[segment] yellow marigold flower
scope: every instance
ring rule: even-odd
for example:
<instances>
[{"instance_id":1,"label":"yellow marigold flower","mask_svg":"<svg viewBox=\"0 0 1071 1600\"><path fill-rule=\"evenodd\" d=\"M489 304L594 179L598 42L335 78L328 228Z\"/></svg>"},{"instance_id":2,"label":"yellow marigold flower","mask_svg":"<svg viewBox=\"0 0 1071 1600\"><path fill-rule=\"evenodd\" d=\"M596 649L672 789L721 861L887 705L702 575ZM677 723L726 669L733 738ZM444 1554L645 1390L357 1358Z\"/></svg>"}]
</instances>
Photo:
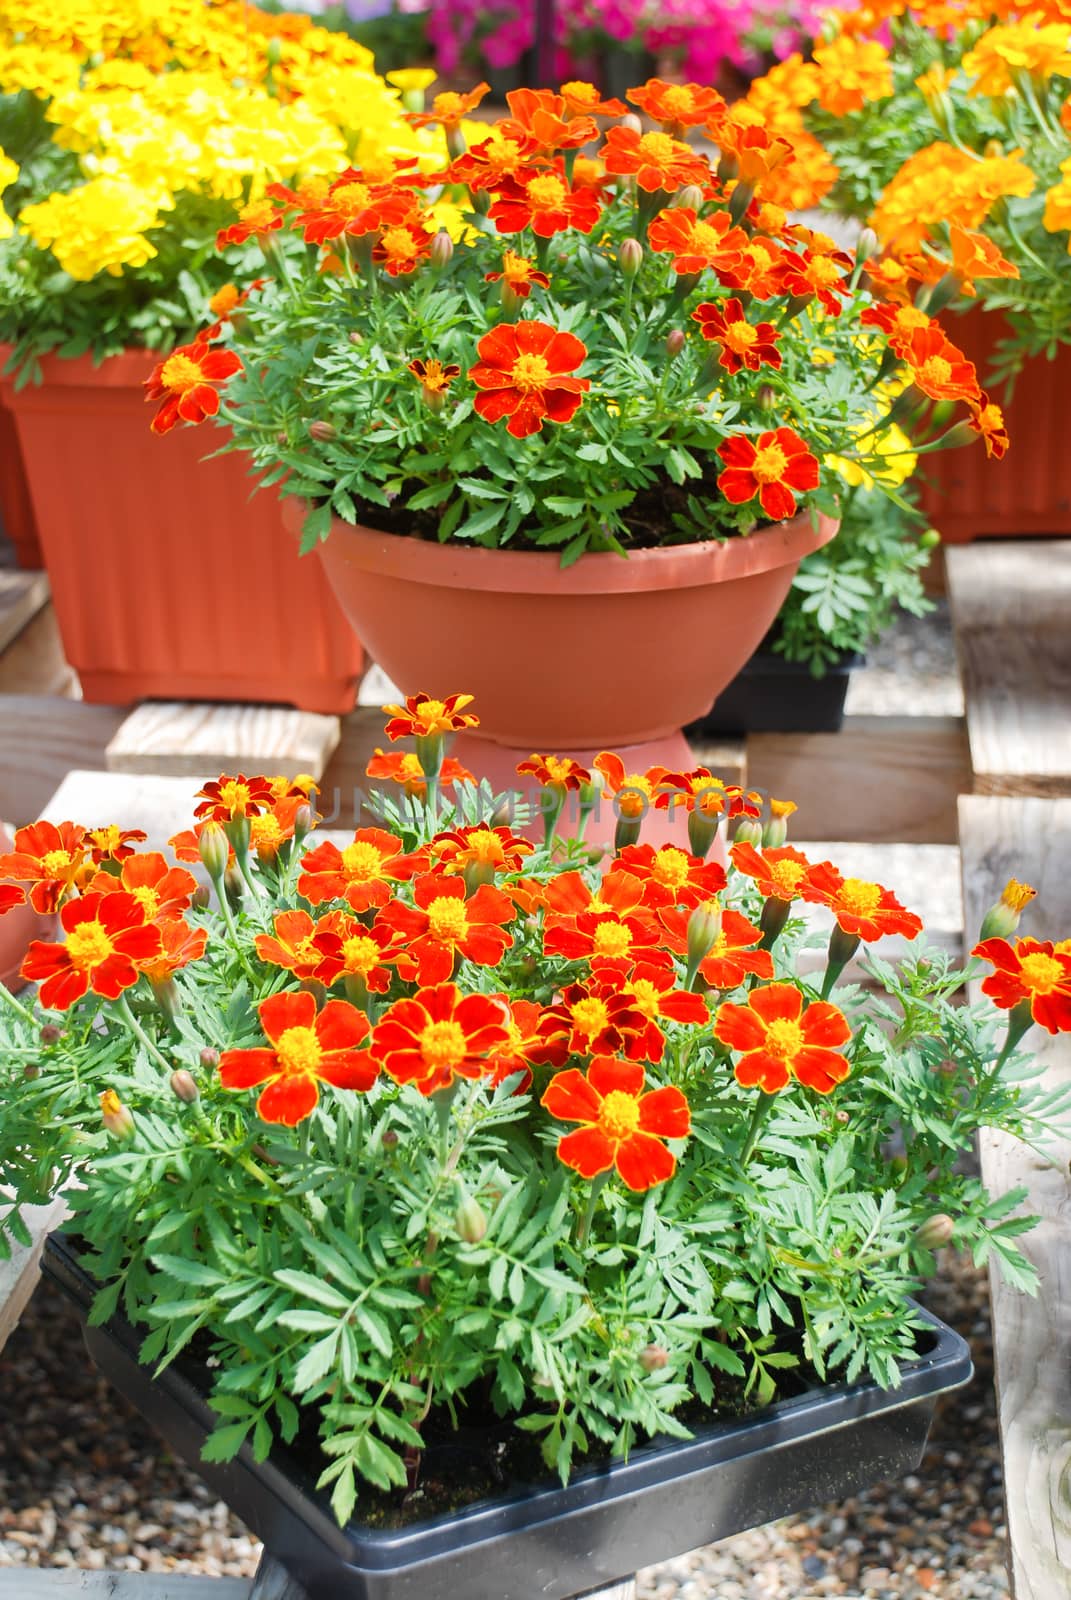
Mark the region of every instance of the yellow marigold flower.
<instances>
[{"instance_id":1,"label":"yellow marigold flower","mask_svg":"<svg viewBox=\"0 0 1071 1600\"><path fill-rule=\"evenodd\" d=\"M763 178L759 187L759 198L789 212L798 212L812 209L830 192L837 180L839 169L822 144L802 128L790 135L792 142L792 158L770 172Z\"/></svg>"},{"instance_id":2,"label":"yellow marigold flower","mask_svg":"<svg viewBox=\"0 0 1071 1600\"><path fill-rule=\"evenodd\" d=\"M426 90L436 79L438 75L436 70L431 68L409 68L407 69L397 69L386 73L386 81L403 92L420 92Z\"/></svg>"},{"instance_id":3,"label":"yellow marigold flower","mask_svg":"<svg viewBox=\"0 0 1071 1600\"><path fill-rule=\"evenodd\" d=\"M1017 87L1017 82L1024 73L1036 83L1044 83L1051 76L1071 76L1071 31L1066 20L1044 24L1039 13L1033 11L1019 21L991 28L963 58L963 70L968 77L975 79L970 90L971 94L997 97Z\"/></svg>"},{"instance_id":4,"label":"yellow marigold flower","mask_svg":"<svg viewBox=\"0 0 1071 1600\"><path fill-rule=\"evenodd\" d=\"M78 281L87 281L102 272L118 277L125 266L141 267L158 253L145 234L160 223L159 211L170 204L170 197L160 192L154 193L110 177L96 178L67 194L55 193L45 201L23 209L18 220L39 247L51 250L62 268Z\"/></svg>"},{"instance_id":5,"label":"yellow marigold flower","mask_svg":"<svg viewBox=\"0 0 1071 1600\"><path fill-rule=\"evenodd\" d=\"M868 103L886 98L893 92L892 70L887 50L877 41L860 41L843 36L815 48L814 57L819 69L818 100L822 109L837 116L860 110Z\"/></svg>"},{"instance_id":6,"label":"yellow marigold flower","mask_svg":"<svg viewBox=\"0 0 1071 1600\"><path fill-rule=\"evenodd\" d=\"M13 44L0 43L0 92L12 94L24 88L44 100L77 86L80 71L78 57L72 53L20 41ZM17 37L13 28L8 38Z\"/></svg>"},{"instance_id":7,"label":"yellow marigold flower","mask_svg":"<svg viewBox=\"0 0 1071 1600\"><path fill-rule=\"evenodd\" d=\"M772 132L783 131L795 132L800 124L798 114L800 109L810 104L818 97L821 75L819 68L812 63L804 62L799 52L795 53L773 66L764 76L753 81L746 96L747 100L762 116L766 125Z\"/></svg>"},{"instance_id":8,"label":"yellow marigold flower","mask_svg":"<svg viewBox=\"0 0 1071 1600\"><path fill-rule=\"evenodd\" d=\"M1071 157L1060 165L1060 170L1063 176L1060 182L1048 190L1042 222L1045 229L1051 233L1068 231L1071 235ZM1068 240L1068 251L1071 255L1071 236Z\"/></svg>"},{"instance_id":9,"label":"yellow marigold flower","mask_svg":"<svg viewBox=\"0 0 1071 1600\"><path fill-rule=\"evenodd\" d=\"M826 466L837 473L848 486L872 488L879 483L887 487L898 487L911 477L917 465L917 456L912 449L911 440L898 425L894 424L881 432L866 439L866 465L859 459L828 454L824 459Z\"/></svg>"},{"instance_id":10,"label":"yellow marigold flower","mask_svg":"<svg viewBox=\"0 0 1071 1600\"><path fill-rule=\"evenodd\" d=\"M953 221L970 230L979 227L998 198L1008 195L1026 196L1032 192L1036 181L1019 150L1001 156L979 157L940 141L914 154L889 183L869 222L884 244L901 256L918 249L937 224Z\"/></svg>"},{"instance_id":11,"label":"yellow marigold flower","mask_svg":"<svg viewBox=\"0 0 1071 1600\"><path fill-rule=\"evenodd\" d=\"M15 162L8 157L0 146L0 194L15 181L19 170ZM13 223L0 203L0 239L8 237L13 231Z\"/></svg>"}]
</instances>

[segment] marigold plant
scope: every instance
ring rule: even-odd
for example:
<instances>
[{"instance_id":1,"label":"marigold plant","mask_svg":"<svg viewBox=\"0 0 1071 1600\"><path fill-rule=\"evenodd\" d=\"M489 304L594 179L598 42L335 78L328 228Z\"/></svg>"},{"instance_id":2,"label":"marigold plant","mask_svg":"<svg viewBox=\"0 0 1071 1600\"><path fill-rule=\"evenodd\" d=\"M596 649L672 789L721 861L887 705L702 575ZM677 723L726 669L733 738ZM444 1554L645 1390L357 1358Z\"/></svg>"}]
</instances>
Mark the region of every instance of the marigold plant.
<instances>
[{"instance_id":1,"label":"marigold plant","mask_svg":"<svg viewBox=\"0 0 1071 1600\"><path fill-rule=\"evenodd\" d=\"M893 495L915 464L902 390L925 407L946 364L951 375L939 388L966 407L959 431L947 417L925 448L963 442L971 407L986 403L973 370L929 316L925 349L895 346L858 261L823 234L789 220L787 209L819 198L807 135L779 132L750 101L730 107L716 91L653 80L628 92L647 123L571 83L563 93L522 89L510 95L507 117L465 130L454 95L439 96L412 121L444 128L451 159L431 173L405 157L391 167L357 158L314 195L270 184L255 217L237 218L263 251L264 280L235 316L219 315L198 339L243 363L224 386L217 416L269 483L309 504L306 545L327 536L332 517L421 538L561 550L567 563L589 550L618 550L735 535L803 512L835 514L844 486L863 481ZM191 368L160 365L148 390L160 432L185 417L205 388Z\"/></svg>"},{"instance_id":2,"label":"marigold plant","mask_svg":"<svg viewBox=\"0 0 1071 1600\"><path fill-rule=\"evenodd\" d=\"M0 1179L6 1199L0 1242L26 1238L19 1211L64 1187L85 1262L101 1285L94 1318L121 1311L143 1332L142 1360L196 1362L220 1421L206 1448L215 1461L320 1434L322 1477L341 1521L378 1494L399 1503L418 1480L425 1431L504 1416L537 1438L548 1466L565 1477L578 1457L622 1453L650 1434L688 1435L682 1407L730 1415L773 1398L785 1369L896 1384L922 1322L909 1296L935 1268L934 1227L1031 1290L1014 1194L994 1203L958 1159L984 1126L1043 1141L1068 1100L1043 1091L1019 1042L1028 1027L1071 1030L1071 945L1016 937L1031 889L1013 881L987 917L968 972L919 940L920 923L885 887L844 876L785 842L792 805L728 787L707 771L631 773L608 751L587 771L551 754L533 755L509 805L446 764L451 729L477 720L468 696L418 697L388 709L390 732L421 741L420 770L374 761L390 788L351 837L313 839L315 794L309 780L224 773L196 796L195 827L174 837L175 866L133 830L42 822L20 830L0 864L0 914L31 901L45 921L21 968L38 993L0 991ZM602 861L560 825L567 797L586 818L600 805L618 817L618 847ZM876 993L844 980L846 962L892 933L908 944L905 960L868 962ZM679 844L643 840L647 814L679 818ZM967 974L985 976L978 1004L954 1003Z\"/></svg>"}]
</instances>

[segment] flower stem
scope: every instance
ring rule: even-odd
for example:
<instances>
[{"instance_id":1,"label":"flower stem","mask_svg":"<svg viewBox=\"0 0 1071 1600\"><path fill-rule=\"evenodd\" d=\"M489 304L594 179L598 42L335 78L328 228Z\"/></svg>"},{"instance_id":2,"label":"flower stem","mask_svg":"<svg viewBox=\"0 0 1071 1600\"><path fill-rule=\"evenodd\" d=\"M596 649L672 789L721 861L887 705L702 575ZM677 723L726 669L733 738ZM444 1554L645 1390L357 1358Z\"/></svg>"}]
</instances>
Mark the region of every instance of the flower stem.
<instances>
[{"instance_id":1,"label":"flower stem","mask_svg":"<svg viewBox=\"0 0 1071 1600\"><path fill-rule=\"evenodd\" d=\"M769 1111L776 1098L776 1094L760 1091L748 1128L741 1156L741 1165L746 1166L753 1152Z\"/></svg>"},{"instance_id":2,"label":"flower stem","mask_svg":"<svg viewBox=\"0 0 1071 1600\"><path fill-rule=\"evenodd\" d=\"M32 1013L18 1001L4 984L0 982L0 998L18 1015L25 1021L32 1025L36 1020Z\"/></svg>"},{"instance_id":3,"label":"flower stem","mask_svg":"<svg viewBox=\"0 0 1071 1600\"><path fill-rule=\"evenodd\" d=\"M120 994L115 1003L115 1010L129 1029L157 1062L169 1075L173 1069L173 1064L167 1060L154 1042L149 1037L131 1010L125 994Z\"/></svg>"},{"instance_id":4,"label":"flower stem","mask_svg":"<svg viewBox=\"0 0 1071 1600\"><path fill-rule=\"evenodd\" d=\"M249 965L241 943L238 930L224 885L223 875L211 879L236 953L243 971L251 983L256 981Z\"/></svg>"},{"instance_id":5,"label":"flower stem","mask_svg":"<svg viewBox=\"0 0 1071 1600\"><path fill-rule=\"evenodd\" d=\"M578 1245L583 1245L588 1235L598 1201L602 1191L610 1175L609 1169L596 1175L592 1181L587 1203L584 1213L577 1228L576 1241Z\"/></svg>"}]
</instances>

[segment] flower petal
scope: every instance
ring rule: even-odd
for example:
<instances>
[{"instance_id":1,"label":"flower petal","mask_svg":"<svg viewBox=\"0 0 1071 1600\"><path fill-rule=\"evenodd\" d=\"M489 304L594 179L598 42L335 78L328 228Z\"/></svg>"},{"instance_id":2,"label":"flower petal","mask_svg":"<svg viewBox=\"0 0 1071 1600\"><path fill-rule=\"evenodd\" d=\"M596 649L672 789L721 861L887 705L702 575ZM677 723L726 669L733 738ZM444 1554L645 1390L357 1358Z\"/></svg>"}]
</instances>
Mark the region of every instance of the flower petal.
<instances>
[{"instance_id":1,"label":"flower petal","mask_svg":"<svg viewBox=\"0 0 1071 1600\"><path fill-rule=\"evenodd\" d=\"M279 1073L279 1061L274 1051L264 1048L232 1049L222 1053L218 1068L221 1085L228 1090L244 1090L260 1084Z\"/></svg>"},{"instance_id":2,"label":"flower petal","mask_svg":"<svg viewBox=\"0 0 1071 1600\"><path fill-rule=\"evenodd\" d=\"M665 1086L642 1096L639 1102L640 1127L643 1132L657 1135L663 1138L684 1138L691 1132L690 1111L688 1102L683 1092L675 1086Z\"/></svg>"},{"instance_id":3,"label":"flower petal","mask_svg":"<svg viewBox=\"0 0 1071 1600\"><path fill-rule=\"evenodd\" d=\"M318 1101L318 1091L315 1078L305 1075L278 1076L266 1086L257 1102L257 1113L264 1121L294 1127L312 1113Z\"/></svg>"},{"instance_id":4,"label":"flower petal","mask_svg":"<svg viewBox=\"0 0 1071 1600\"><path fill-rule=\"evenodd\" d=\"M573 1068L556 1074L551 1080L541 1099L541 1105L553 1116L561 1120L594 1123L598 1118L601 1106L601 1098L578 1069ZM640 1067L640 1076L642 1082L643 1072Z\"/></svg>"},{"instance_id":5,"label":"flower petal","mask_svg":"<svg viewBox=\"0 0 1071 1600\"><path fill-rule=\"evenodd\" d=\"M611 1141L596 1127L587 1126L575 1130L560 1139L557 1148L558 1158L567 1166L578 1172L583 1178L591 1178L612 1168L614 1164L615 1148Z\"/></svg>"},{"instance_id":6,"label":"flower petal","mask_svg":"<svg viewBox=\"0 0 1071 1600\"><path fill-rule=\"evenodd\" d=\"M615 1091L634 1097L641 1095L645 1080L645 1072L642 1063L626 1061L613 1055L597 1055L592 1059L588 1073L588 1082L597 1095L603 1098Z\"/></svg>"},{"instance_id":7,"label":"flower petal","mask_svg":"<svg viewBox=\"0 0 1071 1600\"><path fill-rule=\"evenodd\" d=\"M275 1043L284 1031L294 1027L310 1028L314 1026L316 1014L316 1003L312 994L301 990L279 992L259 1004L258 1011L262 1029L269 1039Z\"/></svg>"},{"instance_id":8,"label":"flower petal","mask_svg":"<svg viewBox=\"0 0 1071 1600\"><path fill-rule=\"evenodd\" d=\"M665 1145L650 1133L638 1132L623 1141L617 1148L615 1163L622 1180L628 1188L636 1192L643 1192L671 1178L676 1168L675 1158Z\"/></svg>"}]
</instances>

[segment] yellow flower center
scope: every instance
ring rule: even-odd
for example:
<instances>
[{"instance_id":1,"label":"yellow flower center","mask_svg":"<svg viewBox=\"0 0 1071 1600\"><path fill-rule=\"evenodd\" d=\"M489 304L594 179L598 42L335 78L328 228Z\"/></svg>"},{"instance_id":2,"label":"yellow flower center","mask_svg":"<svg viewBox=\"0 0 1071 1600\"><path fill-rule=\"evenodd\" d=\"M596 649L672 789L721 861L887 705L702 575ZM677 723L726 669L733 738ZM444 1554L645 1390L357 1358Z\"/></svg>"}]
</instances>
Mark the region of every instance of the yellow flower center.
<instances>
[{"instance_id":1,"label":"yellow flower center","mask_svg":"<svg viewBox=\"0 0 1071 1600\"><path fill-rule=\"evenodd\" d=\"M595 930L593 944L594 954L614 958L626 955L631 948L632 936L628 928L620 923L608 922L599 925Z\"/></svg>"},{"instance_id":2,"label":"yellow flower center","mask_svg":"<svg viewBox=\"0 0 1071 1600\"><path fill-rule=\"evenodd\" d=\"M382 876L383 856L375 845L367 841L355 841L341 851L342 863L346 876L354 881L365 882L375 880Z\"/></svg>"},{"instance_id":3,"label":"yellow flower center","mask_svg":"<svg viewBox=\"0 0 1071 1600\"><path fill-rule=\"evenodd\" d=\"M653 859L651 875L656 882L676 890L687 882L690 871L689 861L686 853L672 846L660 848Z\"/></svg>"},{"instance_id":4,"label":"yellow flower center","mask_svg":"<svg viewBox=\"0 0 1071 1600\"><path fill-rule=\"evenodd\" d=\"M1020 968L1021 979L1025 987L1036 993L1044 995L1053 992L1064 978L1064 966L1058 959L1043 952L1035 952L1022 958Z\"/></svg>"},{"instance_id":5,"label":"yellow flower center","mask_svg":"<svg viewBox=\"0 0 1071 1600\"><path fill-rule=\"evenodd\" d=\"M73 862L69 852L62 849L47 852L41 859L41 868L45 877L60 877Z\"/></svg>"},{"instance_id":6,"label":"yellow flower center","mask_svg":"<svg viewBox=\"0 0 1071 1600\"><path fill-rule=\"evenodd\" d=\"M573 770L573 762L568 758L561 758L554 756L547 756L545 763L548 783L565 785Z\"/></svg>"},{"instance_id":7,"label":"yellow flower center","mask_svg":"<svg viewBox=\"0 0 1071 1600\"><path fill-rule=\"evenodd\" d=\"M150 921L157 914L159 907L159 897L155 889L148 885L141 885L136 887L131 891L134 897L144 909L146 921Z\"/></svg>"},{"instance_id":8,"label":"yellow flower center","mask_svg":"<svg viewBox=\"0 0 1071 1600\"><path fill-rule=\"evenodd\" d=\"M106 853L112 853L122 844L121 831L117 825L110 825L106 827L92 830L91 837L98 849Z\"/></svg>"},{"instance_id":9,"label":"yellow flower center","mask_svg":"<svg viewBox=\"0 0 1071 1600\"><path fill-rule=\"evenodd\" d=\"M200 365L184 354L177 352L166 359L161 372L161 383L173 393L184 393L204 380Z\"/></svg>"},{"instance_id":10,"label":"yellow flower center","mask_svg":"<svg viewBox=\"0 0 1071 1600\"><path fill-rule=\"evenodd\" d=\"M331 196L332 207L337 210L351 217L367 207L370 197L370 191L367 185L360 182L352 182L335 190Z\"/></svg>"},{"instance_id":11,"label":"yellow flower center","mask_svg":"<svg viewBox=\"0 0 1071 1600\"><path fill-rule=\"evenodd\" d=\"M650 979L637 979L630 986L637 1008L649 1019L658 1018L660 1005L660 994Z\"/></svg>"},{"instance_id":12,"label":"yellow flower center","mask_svg":"<svg viewBox=\"0 0 1071 1600\"><path fill-rule=\"evenodd\" d=\"M787 459L781 447L774 442L757 450L751 470L754 477L761 484L779 483L783 479L787 466Z\"/></svg>"},{"instance_id":13,"label":"yellow flower center","mask_svg":"<svg viewBox=\"0 0 1071 1600\"><path fill-rule=\"evenodd\" d=\"M771 815L776 818L786 818L795 813L798 808L795 802L784 800L771 799L769 803Z\"/></svg>"},{"instance_id":14,"label":"yellow flower center","mask_svg":"<svg viewBox=\"0 0 1071 1600\"><path fill-rule=\"evenodd\" d=\"M840 909L854 915L868 916L880 906L881 890L877 884L854 878L847 878L844 882L837 898Z\"/></svg>"},{"instance_id":15,"label":"yellow flower center","mask_svg":"<svg viewBox=\"0 0 1071 1600\"><path fill-rule=\"evenodd\" d=\"M769 1052L784 1061L789 1061L797 1055L805 1043L803 1031L799 1023L791 1019L776 1019L767 1024L765 1047Z\"/></svg>"},{"instance_id":16,"label":"yellow flower center","mask_svg":"<svg viewBox=\"0 0 1071 1600\"><path fill-rule=\"evenodd\" d=\"M609 1019L608 1009L601 999L589 996L577 1001L571 1008L571 1016L576 1031L590 1038L600 1033L605 1027Z\"/></svg>"},{"instance_id":17,"label":"yellow flower center","mask_svg":"<svg viewBox=\"0 0 1071 1600\"><path fill-rule=\"evenodd\" d=\"M470 859L483 864L500 865L504 864L504 853L502 843L492 829L478 829L470 835L466 849L466 854Z\"/></svg>"},{"instance_id":18,"label":"yellow flower center","mask_svg":"<svg viewBox=\"0 0 1071 1600\"><path fill-rule=\"evenodd\" d=\"M386 229L381 238L381 249L387 258L393 261L413 259L418 253L418 245L408 230L403 227L395 227Z\"/></svg>"},{"instance_id":19,"label":"yellow flower center","mask_svg":"<svg viewBox=\"0 0 1071 1600\"><path fill-rule=\"evenodd\" d=\"M441 700L433 699L425 699L420 702L417 708L416 717L427 729L429 733L448 729L449 725L445 704Z\"/></svg>"},{"instance_id":20,"label":"yellow flower center","mask_svg":"<svg viewBox=\"0 0 1071 1600\"><path fill-rule=\"evenodd\" d=\"M416 782L423 783L425 776L423 768L415 753L404 753L401 759L398 770L400 779L405 783Z\"/></svg>"},{"instance_id":21,"label":"yellow flower center","mask_svg":"<svg viewBox=\"0 0 1071 1600\"><path fill-rule=\"evenodd\" d=\"M515 1020L511 1017L506 1026L508 1041L507 1048L500 1053L505 1054L517 1055L522 1053L524 1045L524 1035Z\"/></svg>"},{"instance_id":22,"label":"yellow flower center","mask_svg":"<svg viewBox=\"0 0 1071 1600\"><path fill-rule=\"evenodd\" d=\"M841 275L838 266L826 256L816 256L809 262L806 275L809 281L819 287L823 287L838 281Z\"/></svg>"},{"instance_id":23,"label":"yellow flower center","mask_svg":"<svg viewBox=\"0 0 1071 1600\"><path fill-rule=\"evenodd\" d=\"M521 147L516 141L502 137L494 132L490 139L481 146L479 152L482 162L499 174L515 170L521 157Z\"/></svg>"},{"instance_id":24,"label":"yellow flower center","mask_svg":"<svg viewBox=\"0 0 1071 1600\"><path fill-rule=\"evenodd\" d=\"M267 856L276 854L284 839L283 831L276 818L269 813L251 819L250 832L251 845L260 854Z\"/></svg>"},{"instance_id":25,"label":"yellow flower center","mask_svg":"<svg viewBox=\"0 0 1071 1600\"><path fill-rule=\"evenodd\" d=\"M236 287L232 282L224 285L210 297L208 304L211 312L216 316L224 316L234 309L239 299L239 294Z\"/></svg>"},{"instance_id":26,"label":"yellow flower center","mask_svg":"<svg viewBox=\"0 0 1071 1600\"><path fill-rule=\"evenodd\" d=\"M459 93L451 91L445 91L436 95L433 100L433 110L437 118L442 122L458 121L464 114L464 101Z\"/></svg>"},{"instance_id":27,"label":"yellow flower center","mask_svg":"<svg viewBox=\"0 0 1071 1600\"><path fill-rule=\"evenodd\" d=\"M643 816L652 797L651 785L645 776L640 774L630 774L625 777L617 795L617 804L621 817L632 818Z\"/></svg>"},{"instance_id":28,"label":"yellow flower center","mask_svg":"<svg viewBox=\"0 0 1071 1600\"><path fill-rule=\"evenodd\" d=\"M323 1051L314 1028L298 1026L287 1029L281 1034L274 1047L283 1072L288 1075L303 1076L314 1075L322 1059Z\"/></svg>"},{"instance_id":29,"label":"yellow flower center","mask_svg":"<svg viewBox=\"0 0 1071 1600\"><path fill-rule=\"evenodd\" d=\"M935 386L946 385L952 376L952 365L942 356L930 356L922 365L919 371L922 378Z\"/></svg>"},{"instance_id":30,"label":"yellow flower center","mask_svg":"<svg viewBox=\"0 0 1071 1600\"><path fill-rule=\"evenodd\" d=\"M68 934L65 941L68 954L73 965L80 970L91 969L106 961L114 950L113 942L99 920L91 920L81 924Z\"/></svg>"},{"instance_id":31,"label":"yellow flower center","mask_svg":"<svg viewBox=\"0 0 1071 1600\"><path fill-rule=\"evenodd\" d=\"M563 182L552 174L538 176L525 185L528 198L533 207L540 209L553 209L561 206L567 194L567 189Z\"/></svg>"},{"instance_id":32,"label":"yellow flower center","mask_svg":"<svg viewBox=\"0 0 1071 1600\"><path fill-rule=\"evenodd\" d=\"M533 266L527 258L507 251L503 257L503 276L508 284L514 285L528 283Z\"/></svg>"},{"instance_id":33,"label":"yellow flower center","mask_svg":"<svg viewBox=\"0 0 1071 1600\"><path fill-rule=\"evenodd\" d=\"M662 103L667 111L674 117L678 117L691 111L694 103L691 91L683 86L675 85L664 94Z\"/></svg>"},{"instance_id":34,"label":"yellow flower center","mask_svg":"<svg viewBox=\"0 0 1071 1600\"><path fill-rule=\"evenodd\" d=\"M611 1141L621 1141L634 1134L639 1126L640 1114L637 1099L620 1090L612 1090L604 1099L599 1109L598 1127Z\"/></svg>"},{"instance_id":35,"label":"yellow flower center","mask_svg":"<svg viewBox=\"0 0 1071 1600\"><path fill-rule=\"evenodd\" d=\"M927 327L930 319L928 314L914 305L898 308L895 317L895 322L900 329L907 331Z\"/></svg>"},{"instance_id":36,"label":"yellow flower center","mask_svg":"<svg viewBox=\"0 0 1071 1600\"><path fill-rule=\"evenodd\" d=\"M441 897L432 901L427 910L429 921L429 933L435 938L447 943L462 941L468 932L468 923L465 902L459 899L447 897Z\"/></svg>"},{"instance_id":37,"label":"yellow flower center","mask_svg":"<svg viewBox=\"0 0 1071 1600\"><path fill-rule=\"evenodd\" d=\"M431 358L425 364L424 376L420 380L425 389L435 392L439 392L447 387L452 380L446 373L442 363L436 358ZM416 755L411 755L405 759L417 762ZM421 768L420 776L424 776Z\"/></svg>"},{"instance_id":38,"label":"yellow flower center","mask_svg":"<svg viewBox=\"0 0 1071 1600\"><path fill-rule=\"evenodd\" d=\"M321 205L327 197L329 189L329 184L326 178L315 176L305 179L298 187L296 192L299 203L304 209L313 209Z\"/></svg>"},{"instance_id":39,"label":"yellow flower center","mask_svg":"<svg viewBox=\"0 0 1071 1600\"><path fill-rule=\"evenodd\" d=\"M246 205L240 210L239 215L242 222L251 225L254 230L267 230L275 217L275 209L269 200L259 200Z\"/></svg>"},{"instance_id":40,"label":"yellow flower center","mask_svg":"<svg viewBox=\"0 0 1071 1600\"><path fill-rule=\"evenodd\" d=\"M799 883L806 871L805 865L791 860L783 860L772 864L769 870L769 874L775 893L775 897L787 901L794 897Z\"/></svg>"},{"instance_id":41,"label":"yellow flower center","mask_svg":"<svg viewBox=\"0 0 1071 1600\"><path fill-rule=\"evenodd\" d=\"M461 1025L451 1019L429 1023L419 1035L419 1045L421 1056L430 1071L455 1068L464 1061L467 1050L466 1038Z\"/></svg>"},{"instance_id":42,"label":"yellow flower center","mask_svg":"<svg viewBox=\"0 0 1071 1600\"><path fill-rule=\"evenodd\" d=\"M741 320L729 324L723 337L723 342L727 348L737 354L745 354L754 344L758 338L758 333L756 328L748 322Z\"/></svg>"},{"instance_id":43,"label":"yellow flower center","mask_svg":"<svg viewBox=\"0 0 1071 1600\"><path fill-rule=\"evenodd\" d=\"M1001 895L1001 901L1014 911L1021 912L1036 895L1036 890L1028 884L1021 883L1013 878L1007 884Z\"/></svg>"},{"instance_id":44,"label":"yellow flower center","mask_svg":"<svg viewBox=\"0 0 1071 1600\"><path fill-rule=\"evenodd\" d=\"M646 160L655 165L666 166L673 160L677 152L676 141L664 132L651 132L642 136L639 142L639 152Z\"/></svg>"},{"instance_id":45,"label":"yellow flower center","mask_svg":"<svg viewBox=\"0 0 1071 1600\"><path fill-rule=\"evenodd\" d=\"M250 800L250 793L247 785L233 781L224 782L220 787L219 796L220 802L229 812L232 818L244 816Z\"/></svg>"},{"instance_id":46,"label":"yellow flower center","mask_svg":"<svg viewBox=\"0 0 1071 1600\"><path fill-rule=\"evenodd\" d=\"M714 255L721 247L723 242L721 234L709 223L697 221L692 231L691 243L692 249L695 253L703 255Z\"/></svg>"},{"instance_id":47,"label":"yellow flower center","mask_svg":"<svg viewBox=\"0 0 1071 1600\"><path fill-rule=\"evenodd\" d=\"M515 361L512 371L512 380L516 388L523 393L538 391L545 387L551 376L549 367L543 356L536 354L521 354Z\"/></svg>"},{"instance_id":48,"label":"yellow flower center","mask_svg":"<svg viewBox=\"0 0 1071 1600\"><path fill-rule=\"evenodd\" d=\"M380 948L374 940L364 935L355 935L346 939L342 945L342 953L346 970L351 973L357 973L365 976L375 968L381 956Z\"/></svg>"}]
</instances>

